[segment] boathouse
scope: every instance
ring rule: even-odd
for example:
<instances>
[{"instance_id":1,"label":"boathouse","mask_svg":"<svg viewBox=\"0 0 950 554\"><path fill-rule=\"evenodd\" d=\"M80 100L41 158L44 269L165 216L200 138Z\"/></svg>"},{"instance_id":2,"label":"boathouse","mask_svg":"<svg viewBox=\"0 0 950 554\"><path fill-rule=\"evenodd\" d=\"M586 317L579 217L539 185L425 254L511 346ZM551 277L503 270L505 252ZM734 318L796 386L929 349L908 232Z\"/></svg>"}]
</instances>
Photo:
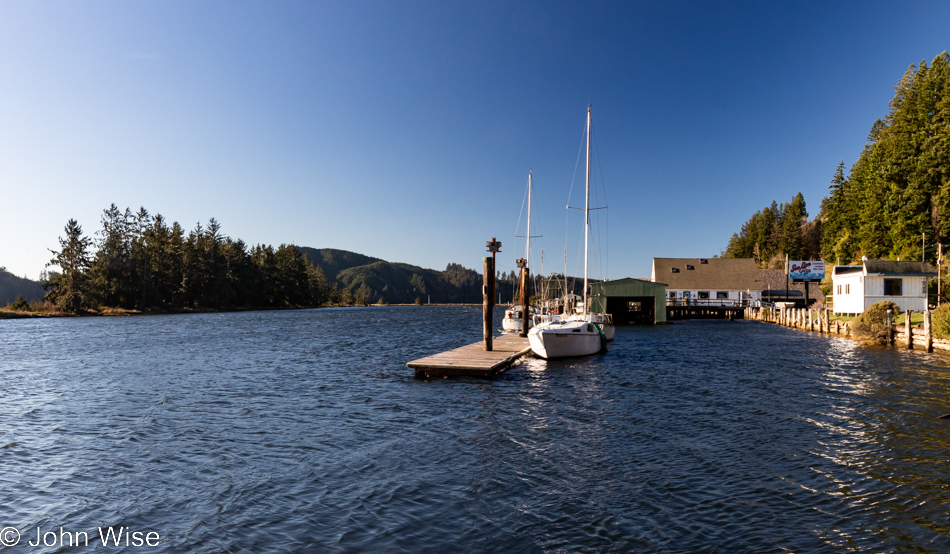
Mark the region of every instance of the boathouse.
<instances>
[{"instance_id":1,"label":"boathouse","mask_svg":"<svg viewBox=\"0 0 950 554\"><path fill-rule=\"evenodd\" d=\"M592 283L590 285L592 297L591 305L594 312L603 312L611 314L615 324L653 324L666 322L666 285L647 280L630 278Z\"/></svg>"},{"instance_id":2,"label":"boathouse","mask_svg":"<svg viewBox=\"0 0 950 554\"><path fill-rule=\"evenodd\" d=\"M651 280L667 282L667 302L671 305L692 305L718 307L744 307L750 301L759 301L762 288L760 283L758 270L752 258L654 258Z\"/></svg>"},{"instance_id":3,"label":"boathouse","mask_svg":"<svg viewBox=\"0 0 950 554\"><path fill-rule=\"evenodd\" d=\"M903 311L910 310L921 312L928 308L928 281L938 275L936 271L929 263L914 261L864 260L861 265L845 266L834 266L832 277L833 289L833 313L844 314L855 314L862 313L872 304L883 301L892 301Z\"/></svg>"}]
</instances>

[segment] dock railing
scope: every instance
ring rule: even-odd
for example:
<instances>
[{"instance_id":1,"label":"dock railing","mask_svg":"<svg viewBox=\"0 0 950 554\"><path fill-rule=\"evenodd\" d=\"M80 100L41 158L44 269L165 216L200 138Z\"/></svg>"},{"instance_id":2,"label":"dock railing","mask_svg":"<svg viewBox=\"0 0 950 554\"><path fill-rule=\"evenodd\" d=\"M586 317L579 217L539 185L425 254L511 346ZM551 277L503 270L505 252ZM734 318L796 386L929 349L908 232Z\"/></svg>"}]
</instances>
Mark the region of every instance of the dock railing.
<instances>
[{"instance_id":1,"label":"dock railing","mask_svg":"<svg viewBox=\"0 0 950 554\"><path fill-rule=\"evenodd\" d=\"M666 305L669 307L714 307L737 308L745 308L749 306L749 301L746 299L715 299L673 298L668 298Z\"/></svg>"}]
</instances>

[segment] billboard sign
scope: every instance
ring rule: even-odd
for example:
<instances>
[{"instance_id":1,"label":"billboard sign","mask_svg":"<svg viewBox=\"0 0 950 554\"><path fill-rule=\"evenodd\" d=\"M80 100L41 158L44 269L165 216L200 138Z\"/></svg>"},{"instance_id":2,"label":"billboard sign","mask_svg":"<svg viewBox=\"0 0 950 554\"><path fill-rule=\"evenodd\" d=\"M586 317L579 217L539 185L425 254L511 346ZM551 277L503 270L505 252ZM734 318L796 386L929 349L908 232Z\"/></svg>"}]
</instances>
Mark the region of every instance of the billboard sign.
<instances>
[{"instance_id":1,"label":"billboard sign","mask_svg":"<svg viewBox=\"0 0 950 554\"><path fill-rule=\"evenodd\" d=\"M819 281L823 279L825 275L825 266L823 261L789 261L789 277L794 280L798 280Z\"/></svg>"}]
</instances>

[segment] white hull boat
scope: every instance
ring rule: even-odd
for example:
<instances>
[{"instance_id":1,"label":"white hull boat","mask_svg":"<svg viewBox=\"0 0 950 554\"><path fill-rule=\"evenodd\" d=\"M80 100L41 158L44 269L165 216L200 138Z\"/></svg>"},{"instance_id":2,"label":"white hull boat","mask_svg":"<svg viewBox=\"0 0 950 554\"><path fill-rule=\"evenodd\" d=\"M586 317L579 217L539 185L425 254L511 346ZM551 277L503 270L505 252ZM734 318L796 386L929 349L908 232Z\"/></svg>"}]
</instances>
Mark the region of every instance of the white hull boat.
<instances>
[{"instance_id":1,"label":"white hull boat","mask_svg":"<svg viewBox=\"0 0 950 554\"><path fill-rule=\"evenodd\" d=\"M607 338L606 334L609 330L612 340L614 332L613 324L608 324L608 317L604 314L593 314L589 313L588 282L588 246L590 230L590 147L591 140L590 129L590 110L588 107L587 128L587 166L585 200L584 253L584 291L585 299L581 313L571 315L565 319L538 324L528 332L529 346L535 354L545 359L565 357L584 356L606 351Z\"/></svg>"},{"instance_id":2,"label":"white hull boat","mask_svg":"<svg viewBox=\"0 0 950 554\"><path fill-rule=\"evenodd\" d=\"M529 345L536 355L545 359L584 356L595 354L606 349L606 339L601 331L594 324L578 321L558 320L539 325L528 332Z\"/></svg>"},{"instance_id":3,"label":"white hull boat","mask_svg":"<svg viewBox=\"0 0 950 554\"><path fill-rule=\"evenodd\" d=\"M516 306L512 308L506 309L504 317L502 321L502 329L506 332L520 332L522 329L522 322L523 314L520 306ZM528 318L528 328L532 328L533 317ZM529 317L531 315L531 310L529 307Z\"/></svg>"}]
</instances>

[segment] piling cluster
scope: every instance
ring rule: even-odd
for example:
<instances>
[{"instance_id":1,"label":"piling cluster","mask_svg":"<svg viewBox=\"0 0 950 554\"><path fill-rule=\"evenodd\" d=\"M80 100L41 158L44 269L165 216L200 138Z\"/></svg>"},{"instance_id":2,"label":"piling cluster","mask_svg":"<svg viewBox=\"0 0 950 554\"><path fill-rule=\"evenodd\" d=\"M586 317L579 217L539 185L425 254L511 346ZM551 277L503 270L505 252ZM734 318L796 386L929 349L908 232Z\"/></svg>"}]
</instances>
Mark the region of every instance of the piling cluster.
<instances>
[{"instance_id":1,"label":"piling cluster","mask_svg":"<svg viewBox=\"0 0 950 554\"><path fill-rule=\"evenodd\" d=\"M767 308L747 307L745 311L745 318L780 325L801 330L854 338L852 322L833 320L829 309L783 308ZM931 311L925 311L923 328L916 328L911 325L912 310L907 310L904 324L899 326L892 325L893 317L892 310L887 310L885 317L886 341L888 345L904 347L908 349L919 348L931 353L935 349L950 350L950 341L934 339L932 331Z\"/></svg>"}]
</instances>

